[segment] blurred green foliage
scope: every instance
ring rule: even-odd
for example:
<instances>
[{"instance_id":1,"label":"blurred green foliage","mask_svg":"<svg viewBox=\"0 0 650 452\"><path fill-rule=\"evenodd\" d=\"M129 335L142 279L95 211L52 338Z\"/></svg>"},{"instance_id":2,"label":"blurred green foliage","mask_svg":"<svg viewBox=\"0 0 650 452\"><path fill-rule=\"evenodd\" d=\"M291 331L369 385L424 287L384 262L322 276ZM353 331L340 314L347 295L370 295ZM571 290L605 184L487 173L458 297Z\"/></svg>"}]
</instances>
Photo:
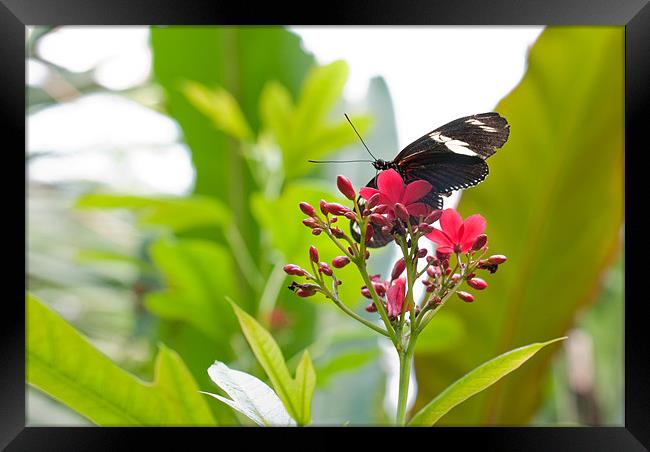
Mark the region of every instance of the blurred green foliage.
<instances>
[{"instance_id":1,"label":"blurred green foliage","mask_svg":"<svg viewBox=\"0 0 650 452\"><path fill-rule=\"evenodd\" d=\"M600 293L602 274L612 263L621 244L621 231L623 216L623 30L619 28L556 27L547 29L530 50L528 70L522 81L495 109L510 122L511 134L505 146L490 160L491 174L481 186L464 193L459 208L463 216L479 212L487 218L490 249L508 256L508 264L492 278L489 290L479 294L472 305L457 304L449 307L462 318L469 334L455 347L432 358L419 356L416 361L420 389L417 406L423 404L470 368L497 354L523 344L565 335L575 321L577 313ZM492 388L451 412L440 423L520 425L528 423L541 404L543 382L553 355L547 351L542 351L539 357Z\"/></svg>"},{"instance_id":2,"label":"blurred green foliage","mask_svg":"<svg viewBox=\"0 0 650 452\"><path fill-rule=\"evenodd\" d=\"M358 105L345 104L342 94L349 70L341 60L322 67L301 47L299 38L281 27L152 27L153 81L163 92L157 108L177 121L191 153L196 178L192 193L175 197L108 193L100 187L82 186L66 191L63 203L30 220L48 228L30 226L29 286L46 302L51 294L54 308L65 311L67 296L86 308L70 322L90 337L95 349L83 339L97 381L80 379L79 387L117 375L138 391L146 385L105 358L104 353L142 379L159 381L154 356L158 343L166 344L159 352L188 383L187 388L216 391L206 372L215 359L264 379L265 373L247 346L226 297L231 298L273 336L289 369L295 370L307 348L317 375L312 414L314 424L372 424L388 422L383 411L386 375L376 337L319 300L300 300L287 290L283 263L308 264L307 246L317 243L323 261L340 254L331 242L311 236L301 223L300 200L317 205L320 199L344 201L334 190L334 176L340 168L314 167L306 161L343 151L347 159L361 158L363 152L341 113L350 111L354 123L378 157L391 160L397 149L394 115L386 83L380 78L372 79L366 101ZM429 325L418 345L416 366L419 394L413 413L461 376L488 359L517 346L564 335L601 291L599 280L619 247L622 213L622 28L547 28L531 51L525 79L496 108L511 124L511 140L490 161L491 175L483 184L464 193L459 209L463 215L480 212L487 218L490 247L511 259L473 304L453 303ZM557 394L573 397L560 361L549 371L554 346L493 387L442 417L441 424L525 424L532 419L545 396L546 402L535 420L546 423L583 420L562 410ZM607 290L595 310L587 311L577 327L593 335L596 346L596 393L612 424L621 418L622 372L602 363L622 355L622 330L609 328L622 314L622 289ZM30 382L99 424L120 424L124 419L97 416L49 375L55 364L33 374ZM238 424L246 421L222 403L200 394L193 403L210 407L204 423ZM336 274L346 282L340 289L341 299L365 317L356 276L350 265ZM122 231L135 225L135 243L103 235L82 222L89 217ZM345 169L357 187L369 181L371 169L352 167ZM390 267L390 253L380 251L371 255L371 264L379 271ZM41 354L47 338L29 335L29 347ZM183 423L186 419L143 418L143 423ZM62 362L74 382L76 360ZM57 317L63 331L75 331ZM174 405L162 397L157 403Z\"/></svg>"}]
</instances>

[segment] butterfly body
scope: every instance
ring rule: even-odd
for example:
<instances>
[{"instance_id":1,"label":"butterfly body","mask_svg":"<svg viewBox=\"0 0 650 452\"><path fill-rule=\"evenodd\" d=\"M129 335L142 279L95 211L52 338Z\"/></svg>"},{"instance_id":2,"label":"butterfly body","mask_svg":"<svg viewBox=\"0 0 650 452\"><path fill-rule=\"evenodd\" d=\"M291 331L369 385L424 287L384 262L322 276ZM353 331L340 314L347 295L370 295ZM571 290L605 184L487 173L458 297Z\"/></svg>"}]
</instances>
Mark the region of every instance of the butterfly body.
<instances>
[{"instance_id":1,"label":"butterfly body","mask_svg":"<svg viewBox=\"0 0 650 452\"><path fill-rule=\"evenodd\" d=\"M509 137L509 126L505 118L494 111L460 118L450 122L424 135L407 146L391 161L377 159L372 164L377 171L393 169L399 173L406 185L418 179L431 183L432 189L421 201L433 209L442 209L443 203L442 196L448 196L454 191L470 187L482 182L489 175L489 169L485 160L495 153L497 149L503 146ZM375 227L373 237L368 247L383 247L392 240L392 235L383 233L379 228ZM359 241L360 235L359 225L353 222L350 229L355 240ZM376 176L365 186L377 188Z\"/></svg>"}]
</instances>

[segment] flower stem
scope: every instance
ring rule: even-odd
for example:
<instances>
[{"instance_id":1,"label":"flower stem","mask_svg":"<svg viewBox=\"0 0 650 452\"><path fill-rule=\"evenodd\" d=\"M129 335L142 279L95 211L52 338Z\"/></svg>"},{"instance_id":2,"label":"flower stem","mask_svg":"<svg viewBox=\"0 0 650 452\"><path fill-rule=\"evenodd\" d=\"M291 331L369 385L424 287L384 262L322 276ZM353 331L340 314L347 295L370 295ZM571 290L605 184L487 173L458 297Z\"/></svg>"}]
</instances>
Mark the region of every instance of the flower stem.
<instances>
[{"instance_id":1,"label":"flower stem","mask_svg":"<svg viewBox=\"0 0 650 452\"><path fill-rule=\"evenodd\" d=\"M409 344L406 350L399 353L400 368L399 381L399 387L398 402L396 420L396 425L400 426L404 426L406 422L406 405L408 397L409 384L410 380L410 374L415 346L416 339L413 335L410 339Z\"/></svg>"}]
</instances>

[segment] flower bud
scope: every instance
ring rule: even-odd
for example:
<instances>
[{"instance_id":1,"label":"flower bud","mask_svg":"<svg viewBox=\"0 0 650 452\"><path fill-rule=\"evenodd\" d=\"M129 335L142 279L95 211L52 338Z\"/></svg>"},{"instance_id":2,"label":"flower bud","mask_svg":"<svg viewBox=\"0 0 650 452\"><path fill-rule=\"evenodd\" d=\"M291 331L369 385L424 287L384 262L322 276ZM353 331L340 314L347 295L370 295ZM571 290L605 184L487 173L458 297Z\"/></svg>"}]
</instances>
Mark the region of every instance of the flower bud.
<instances>
[{"instance_id":1,"label":"flower bud","mask_svg":"<svg viewBox=\"0 0 650 452\"><path fill-rule=\"evenodd\" d=\"M377 309L373 302L365 307L365 310L370 313L377 312Z\"/></svg>"},{"instance_id":2,"label":"flower bud","mask_svg":"<svg viewBox=\"0 0 650 452\"><path fill-rule=\"evenodd\" d=\"M328 214L327 205L328 203L324 200L321 199L319 203L320 209L323 215L327 215Z\"/></svg>"},{"instance_id":3,"label":"flower bud","mask_svg":"<svg viewBox=\"0 0 650 452\"><path fill-rule=\"evenodd\" d=\"M309 255L312 262L317 263L319 260L319 254L317 248L312 245L309 249Z\"/></svg>"},{"instance_id":4,"label":"flower bud","mask_svg":"<svg viewBox=\"0 0 650 452\"><path fill-rule=\"evenodd\" d=\"M423 222L418 225L418 230L423 234L428 234L434 230L434 228L428 224L427 224Z\"/></svg>"},{"instance_id":5,"label":"flower bud","mask_svg":"<svg viewBox=\"0 0 650 452\"><path fill-rule=\"evenodd\" d=\"M374 213L369 216L370 221L375 224L379 226L387 226L391 223L389 219L384 216L380 214L379 214Z\"/></svg>"},{"instance_id":6,"label":"flower bud","mask_svg":"<svg viewBox=\"0 0 650 452\"><path fill-rule=\"evenodd\" d=\"M316 212L313 206L306 202L300 202L299 206L300 206L301 211L305 214L311 217L315 216Z\"/></svg>"},{"instance_id":7,"label":"flower bud","mask_svg":"<svg viewBox=\"0 0 650 452\"><path fill-rule=\"evenodd\" d=\"M445 267L445 275L447 275L451 274L452 270L452 269L447 267L446 269Z\"/></svg>"},{"instance_id":8,"label":"flower bud","mask_svg":"<svg viewBox=\"0 0 650 452\"><path fill-rule=\"evenodd\" d=\"M429 300L428 300L427 304L431 306L435 306L439 305L442 301L440 297L436 296L434 296Z\"/></svg>"},{"instance_id":9,"label":"flower bud","mask_svg":"<svg viewBox=\"0 0 650 452\"><path fill-rule=\"evenodd\" d=\"M335 228L331 228L331 232L334 237L339 238L343 238L345 235L343 231L339 228L337 227L333 227Z\"/></svg>"},{"instance_id":10,"label":"flower bud","mask_svg":"<svg viewBox=\"0 0 650 452\"><path fill-rule=\"evenodd\" d=\"M313 229L320 226L317 221L313 218L308 218L301 221L306 226Z\"/></svg>"},{"instance_id":11,"label":"flower bud","mask_svg":"<svg viewBox=\"0 0 650 452\"><path fill-rule=\"evenodd\" d=\"M461 275L457 273L456 273L451 276L451 280L455 283L459 281L461 279Z\"/></svg>"},{"instance_id":12,"label":"flower bud","mask_svg":"<svg viewBox=\"0 0 650 452\"><path fill-rule=\"evenodd\" d=\"M338 203L326 203L325 207L330 214L335 215L344 215L348 212L352 211L348 208Z\"/></svg>"},{"instance_id":13,"label":"flower bud","mask_svg":"<svg viewBox=\"0 0 650 452\"><path fill-rule=\"evenodd\" d=\"M342 175L337 176L337 186L340 192L350 200L354 200L356 196L355 190L352 184L349 179Z\"/></svg>"},{"instance_id":14,"label":"flower bud","mask_svg":"<svg viewBox=\"0 0 650 452\"><path fill-rule=\"evenodd\" d=\"M474 300L474 296L471 294L467 292L461 291L459 291L455 294L462 300L466 302L473 302Z\"/></svg>"},{"instance_id":15,"label":"flower bud","mask_svg":"<svg viewBox=\"0 0 650 452\"><path fill-rule=\"evenodd\" d=\"M321 234L322 230L321 228L313 228L312 230L312 234L316 236Z\"/></svg>"},{"instance_id":16,"label":"flower bud","mask_svg":"<svg viewBox=\"0 0 650 452\"><path fill-rule=\"evenodd\" d=\"M395 279L399 278L404 271L406 266L404 258L400 258L394 265L394 266L391 273L391 280L395 280Z\"/></svg>"},{"instance_id":17,"label":"flower bud","mask_svg":"<svg viewBox=\"0 0 650 452\"><path fill-rule=\"evenodd\" d=\"M354 211L349 211L345 213L344 216L346 218L349 220L357 220L357 216Z\"/></svg>"},{"instance_id":18,"label":"flower bud","mask_svg":"<svg viewBox=\"0 0 650 452\"><path fill-rule=\"evenodd\" d=\"M433 210L424 220L424 224L425 223L430 225L439 220L442 214L442 210L441 210L435 209L437 210Z\"/></svg>"},{"instance_id":19,"label":"flower bud","mask_svg":"<svg viewBox=\"0 0 650 452\"><path fill-rule=\"evenodd\" d=\"M436 258L440 260L441 261L448 260L450 256L450 253L443 253L437 250L436 251Z\"/></svg>"},{"instance_id":20,"label":"flower bud","mask_svg":"<svg viewBox=\"0 0 650 452\"><path fill-rule=\"evenodd\" d=\"M403 204L399 203L396 203L394 207L394 211L396 216L401 220L404 222L407 222L409 218L409 214L406 208Z\"/></svg>"},{"instance_id":21,"label":"flower bud","mask_svg":"<svg viewBox=\"0 0 650 452\"><path fill-rule=\"evenodd\" d=\"M433 292L435 289L436 288L432 285L426 287L425 291L429 293Z\"/></svg>"},{"instance_id":22,"label":"flower bud","mask_svg":"<svg viewBox=\"0 0 650 452\"><path fill-rule=\"evenodd\" d=\"M304 270L300 267L298 265L292 264L288 264L283 267L283 268L285 272L289 275L298 276L304 276L306 275L305 270Z\"/></svg>"},{"instance_id":23,"label":"flower bud","mask_svg":"<svg viewBox=\"0 0 650 452\"><path fill-rule=\"evenodd\" d=\"M332 270L327 263L323 262L320 262L319 265L319 271L328 276L332 276L333 275L333 271Z\"/></svg>"},{"instance_id":24,"label":"flower bud","mask_svg":"<svg viewBox=\"0 0 650 452\"><path fill-rule=\"evenodd\" d=\"M295 293L299 296L302 297L309 297L314 295L316 291L308 289L298 288Z\"/></svg>"},{"instance_id":25,"label":"flower bud","mask_svg":"<svg viewBox=\"0 0 650 452\"><path fill-rule=\"evenodd\" d=\"M483 234L482 234L477 237L472 246L472 250L477 251L483 248L487 243L487 235Z\"/></svg>"},{"instance_id":26,"label":"flower bud","mask_svg":"<svg viewBox=\"0 0 650 452\"><path fill-rule=\"evenodd\" d=\"M426 271L429 276L429 277L434 278L440 274L436 269L432 267L428 267Z\"/></svg>"},{"instance_id":27,"label":"flower bud","mask_svg":"<svg viewBox=\"0 0 650 452\"><path fill-rule=\"evenodd\" d=\"M428 255L428 250L424 248L422 248L418 250L417 257L419 258L423 258Z\"/></svg>"},{"instance_id":28,"label":"flower bud","mask_svg":"<svg viewBox=\"0 0 650 452\"><path fill-rule=\"evenodd\" d=\"M382 214L386 213L389 209L387 205L383 204L379 205L374 209L374 212L378 214Z\"/></svg>"},{"instance_id":29,"label":"flower bud","mask_svg":"<svg viewBox=\"0 0 650 452\"><path fill-rule=\"evenodd\" d=\"M488 285L483 279L479 278L472 278L467 281L468 285L477 290L481 290L485 289Z\"/></svg>"},{"instance_id":30,"label":"flower bud","mask_svg":"<svg viewBox=\"0 0 650 452\"><path fill-rule=\"evenodd\" d=\"M371 209L377 205L378 205L381 195L380 193L375 193L375 194L371 196L368 200L365 206L369 209Z\"/></svg>"},{"instance_id":31,"label":"flower bud","mask_svg":"<svg viewBox=\"0 0 650 452\"><path fill-rule=\"evenodd\" d=\"M369 290L365 285L363 288L362 286L361 293L362 295L367 298L370 299L372 298L372 296Z\"/></svg>"},{"instance_id":32,"label":"flower bud","mask_svg":"<svg viewBox=\"0 0 650 452\"><path fill-rule=\"evenodd\" d=\"M333 217L329 219L329 222L330 224L335 223L338 221L338 217Z\"/></svg>"},{"instance_id":33,"label":"flower bud","mask_svg":"<svg viewBox=\"0 0 650 452\"><path fill-rule=\"evenodd\" d=\"M373 283L373 286L376 292L379 297L384 297L386 294L386 288L384 284L378 283Z\"/></svg>"},{"instance_id":34,"label":"flower bud","mask_svg":"<svg viewBox=\"0 0 650 452\"><path fill-rule=\"evenodd\" d=\"M493 255L488 258L488 262L491 264L494 264L499 265L507 261L507 257L503 255Z\"/></svg>"},{"instance_id":35,"label":"flower bud","mask_svg":"<svg viewBox=\"0 0 650 452\"><path fill-rule=\"evenodd\" d=\"M350 262L349 258L345 256L336 256L332 261L332 265L336 268L342 268L349 264Z\"/></svg>"}]
</instances>

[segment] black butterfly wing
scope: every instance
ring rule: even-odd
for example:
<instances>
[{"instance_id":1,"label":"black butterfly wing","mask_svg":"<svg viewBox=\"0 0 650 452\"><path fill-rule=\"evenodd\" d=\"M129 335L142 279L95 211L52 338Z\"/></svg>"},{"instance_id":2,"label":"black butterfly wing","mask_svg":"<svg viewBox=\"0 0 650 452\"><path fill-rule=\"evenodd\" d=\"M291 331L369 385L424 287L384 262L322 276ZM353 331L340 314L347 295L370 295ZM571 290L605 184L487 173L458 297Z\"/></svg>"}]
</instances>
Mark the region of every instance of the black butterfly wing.
<instances>
[{"instance_id":1,"label":"black butterfly wing","mask_svg":"<svg viewBox=\"0 0 650 452\"><path fill-rule=\"evenodd\" d=\"M446 124L421 137L404 148L393 161L401 166L408 166L410 162L422 154L446 154L451 153L471 155L486 159L495 153L497 149L503 146L509 137L509 125L506 119L495 112L489 112L460 118Z\"/></svg>"}]
</instances>

